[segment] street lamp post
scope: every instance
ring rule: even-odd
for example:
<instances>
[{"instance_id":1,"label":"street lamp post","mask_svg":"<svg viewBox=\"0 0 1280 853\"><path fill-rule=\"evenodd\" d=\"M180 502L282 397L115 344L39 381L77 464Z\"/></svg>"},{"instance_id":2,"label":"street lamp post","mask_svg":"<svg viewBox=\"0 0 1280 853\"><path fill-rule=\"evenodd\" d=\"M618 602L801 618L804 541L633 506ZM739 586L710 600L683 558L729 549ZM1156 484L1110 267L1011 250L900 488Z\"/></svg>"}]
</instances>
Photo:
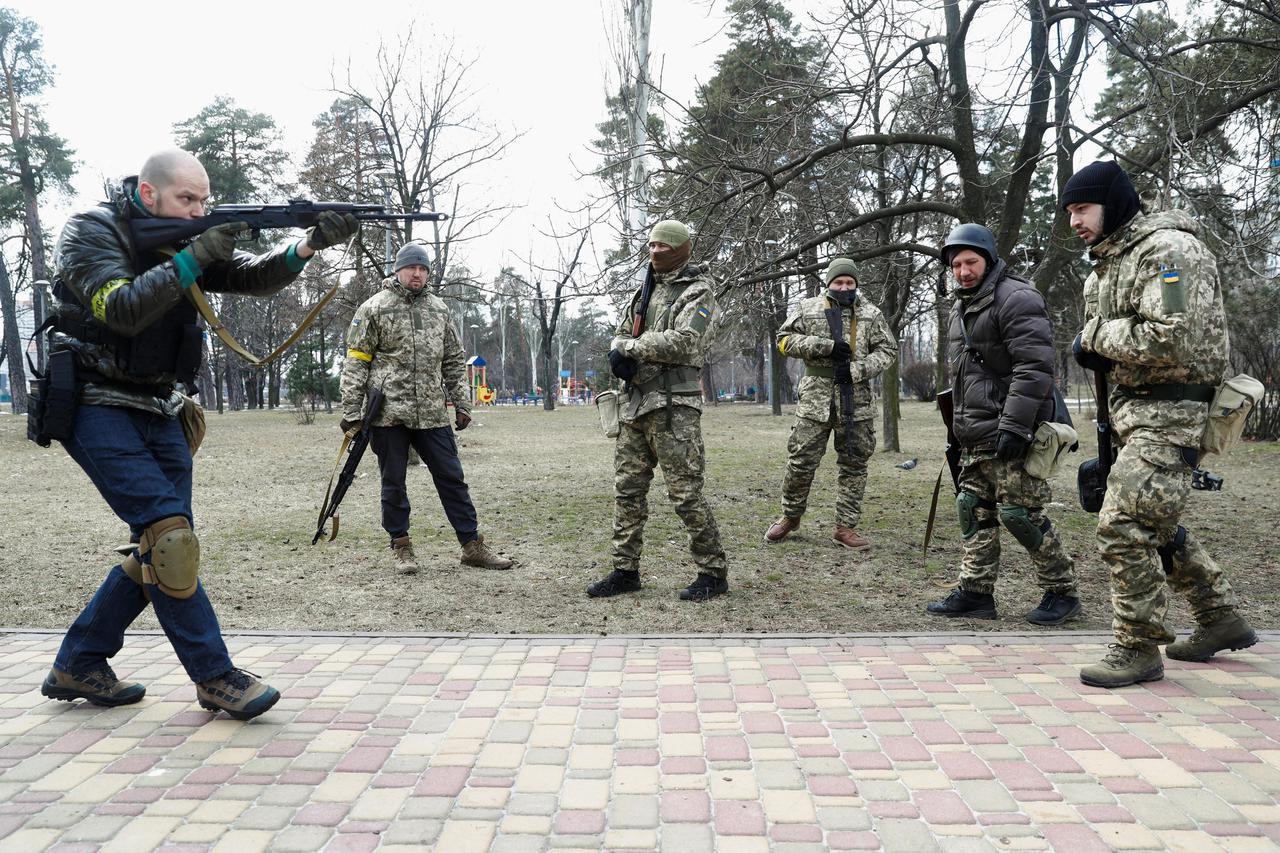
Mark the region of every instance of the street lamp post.
<instances>
[{"instance_id":1,"label":"street lamp post","mask_svg":"<svg viewBox=\"0 0 1280 853\"><path fill-rule=\"evenodd\" d=\"M572 377L574 381L578 381L578 372L577 368L578 360L578 351L579 341L575 340L570 343L573 348L573 368Z\"/></svg>"}]
</instances>

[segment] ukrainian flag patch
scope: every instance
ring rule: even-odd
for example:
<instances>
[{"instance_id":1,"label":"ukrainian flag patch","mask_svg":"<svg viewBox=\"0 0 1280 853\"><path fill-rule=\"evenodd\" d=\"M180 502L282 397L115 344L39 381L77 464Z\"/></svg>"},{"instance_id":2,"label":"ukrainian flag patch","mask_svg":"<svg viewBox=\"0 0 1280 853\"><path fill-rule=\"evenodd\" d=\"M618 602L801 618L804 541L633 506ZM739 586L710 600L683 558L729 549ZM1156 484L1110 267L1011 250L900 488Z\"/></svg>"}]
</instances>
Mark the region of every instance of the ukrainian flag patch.
<instances>
[{"instance_id":1,"label":"ukrainian flag patch","mask_svg":"<svg viewBox=\"0 0 1280 853\"><path fill-rule=\"evenodd\" d=\"M1161 285L1161 294L1163 307L1165 314L1177 314L1184 313L1187 309L1187 301L1186 288L1181 284L1180 271L1176 266L1161 264L1159 270Z\"/></svg>"},{"instance_id":2,"label":"ukrainian flag patch","mask_svg":"<svg viewBox=\"0 0 1280 853\"><path fill-rule=\"evenodd\" d=\"M691 324L695 331L701 333L705 330L711 316L711 311L706 307L700 305L696 310Z\"/></svg>"}]
</instances>

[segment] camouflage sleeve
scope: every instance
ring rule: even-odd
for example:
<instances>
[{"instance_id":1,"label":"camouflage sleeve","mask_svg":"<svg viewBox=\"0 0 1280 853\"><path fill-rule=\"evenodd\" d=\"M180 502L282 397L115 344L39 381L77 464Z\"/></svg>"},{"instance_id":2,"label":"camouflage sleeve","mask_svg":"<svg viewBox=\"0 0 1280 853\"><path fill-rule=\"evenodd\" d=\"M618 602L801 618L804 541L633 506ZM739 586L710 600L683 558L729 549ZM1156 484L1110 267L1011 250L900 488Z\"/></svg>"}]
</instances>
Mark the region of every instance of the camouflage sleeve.
<instances>
[{"instance_id":1,"label":"camouflage sleeve","mask_svg":"<svg viewBox=\"0 0 1280 853\"><path fill-rule=\"evenodd\" d=\"M456 410L469 413L472 407L465 383L465 351L451 322L446 321L441 366L442 377L447 399L455 405Z\"/></svg>"},{"instance_id":2,"label":"camouflage sleeve","mask_svg":"<svg viewBox=\"0 0 1280 853\"><path fill-rule=\"evenodd\" d=\"M855 377L857 381L866 381L882 374L898 358L898 345L882 313L877 311L873 321L867 330L867 355L857 361L854 366Z\"/></svg>"},{"instance_id":3,"label":"camouflage sleeve","mask_svg":"<svg viewBox=\"0 0 1280 853\"><path fill-rule=\"evenodd\" d=\"M619 349L627 341L632 340L631 332L636 308L639 297L638 290L633 296L624 310L618 324L615 335L611 342L611 349Z\"/></svg>"},{"instance_id":4,"label":"camouflage sleeve","mask_svg":"<svg viewBox=\"0 0 1280 853\"><path fill-rule=\"evenodd\" d=\"M704 359L704 338L713 321L716 309L715 296L710 286L704 282L688 287L673 308L675 315L669 329L661 331L646 331L637 338L625 342L620 348L623 354L644 362L693 365L700 365Z\"/></svg>"},{"instance_id":5,"label":"camouflage sleeve","mask_svg":"<svg viewBox=\"0 0 1280 853\"><path fill-rule=\"evenodd\" d=\"M353 317L347 333L347 353L343 366L340 385L340 390L343 408L343 419L350 421L358 420L362 417L368 381L373 359L377 351L378 330L376 324L376 314L368 309L366 302L358 308Z\"/></svg>"},{"instance_id":6,"label":"camouflage sleeve","mask_svg":"<svg viewBox=\"0 0 1280 853\"><path fill-rule=\"evenodd\" d=\"M1126 364L1161 367L1190 363L1199 356L1196 346L1204 338L1195 327L1195 317L1216 315L1212 310L1218 286L1216 265L1212 256L1199 244L1167 247L1157 244L1137 265L1137 281L1133 282L1129 299L1134 315L1105 321L1095 316L1087 322L1081 339L1084 347L1114 361Z\"/></svg>"},{"instance_id":7,"label":"camouflage sleeve","mask_svg":"<svg viewBox=\"0 0 1280 853\"><path fill-rule=\"evenodd\" d=\"M830 337L809 334L809 322L802 305L779 326L776 338L778 349L782 355L809 361L830 358L834 342Z\"/></svg>"}]
</instances>

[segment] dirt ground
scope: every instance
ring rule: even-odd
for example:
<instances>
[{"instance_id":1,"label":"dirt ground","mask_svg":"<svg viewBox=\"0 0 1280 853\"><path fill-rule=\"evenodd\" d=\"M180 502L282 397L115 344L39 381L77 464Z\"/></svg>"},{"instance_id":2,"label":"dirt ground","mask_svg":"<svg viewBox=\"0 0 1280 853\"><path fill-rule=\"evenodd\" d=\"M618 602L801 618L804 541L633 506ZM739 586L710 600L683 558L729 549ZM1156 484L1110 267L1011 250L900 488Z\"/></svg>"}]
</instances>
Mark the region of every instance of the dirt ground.
<instances>
[{"instance_id":1,"label":"dirt ground","mask_svg":"<svg viewBox=\"0 0 1280 853\"><path fill-rule=\"evenodd\" d=\"M459 436L462 459L487 541L520 562L510 573L464 569L425 467L409 470L415 544L424 571L410 578L396 575L379 521L376 464L371 452L343 506L338 540L310 545L318 508L339 444L336 413L302 426L292 412L249 412L210 416L208 438L196 461L195 514L203 552L202 577L225 628L507 633L660 634L714 632L829 632L1029 629L1020 616L1041 598L1027 556L1007 535L996 622L938 620L923 613L923 604L945 595L955 576L960 550L949 484L944 482L937 533L926 566L919 556L931 492L941 461L942 432L933 404L906 403L903 410L902 453L877 453L872 459L862 532L875 543L870 552L852 554L829 544L834 508L834 459L824 460L803 527L782 545L765 545L762 534L776 514L791 412L773 418L765 407L737 404L710 408L703 419L708 459L707 489L729 554L731 594L703 606L679 602L675 594L694 577L683 531L657 477L651 495L642 593L604 601L587 600L583 587L608 570L612 506L612 442L602 436L592 407L479 409L473 426ZM85 476L58 445L44 450L25 440L25 418L0 415L0 520L0 626L62 628L70 623L113 563L111 548L128 537ZM1209 466L1227 479L1224 492L1193 494L1186 520L1229 574L1247 616L1259 627L1280 628L1280 594L1275 575L1280 556L1280 444L1247 444ZM1091 429L1081 429L1085 445L1054 479L1055 500L1049 511L1077 562L1085 613L1068 628L1106 628L1110 621L1107 575L1093 548L1094 519L1075 503L1075 465L1094 454ZM1191 624L1184 605L1174 602L1170 621L1179 627ZM894 465L915 456L920 463L910 471ZM137 627L156 627L148 612Z\"/></svg>"}]
</instances>

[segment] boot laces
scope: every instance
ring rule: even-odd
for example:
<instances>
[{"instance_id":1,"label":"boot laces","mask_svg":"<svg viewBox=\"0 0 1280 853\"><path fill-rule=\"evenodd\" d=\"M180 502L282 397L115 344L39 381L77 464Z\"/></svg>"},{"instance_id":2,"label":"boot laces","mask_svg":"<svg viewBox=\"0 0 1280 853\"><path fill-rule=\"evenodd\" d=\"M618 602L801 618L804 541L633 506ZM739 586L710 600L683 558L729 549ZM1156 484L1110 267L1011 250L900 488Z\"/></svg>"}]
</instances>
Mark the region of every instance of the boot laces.
<instances>
[{"instance_id":1,"label":"boot laces","mask_svg":"<svg viewBox=\"0 0 1280 853\"><path fill-rule=\"evenodd\" d=\"M1141 652L1137 649L1115 643L1109 645L1109 651L1103 660L1103 664L1115 668L1121 668L1133 662Z\"/></svg>"},{"instance_id":2,"label":"boot laces","mask_svg":"<svg viewBox=\"0 0 1280 853\"><path fill-rule=\"evenodd\" d=\"M242 691L246 690L259 676L248 671L237 668L233 668L222 676L222 680L231 688Z\"/></svg>"}]
</instances>

